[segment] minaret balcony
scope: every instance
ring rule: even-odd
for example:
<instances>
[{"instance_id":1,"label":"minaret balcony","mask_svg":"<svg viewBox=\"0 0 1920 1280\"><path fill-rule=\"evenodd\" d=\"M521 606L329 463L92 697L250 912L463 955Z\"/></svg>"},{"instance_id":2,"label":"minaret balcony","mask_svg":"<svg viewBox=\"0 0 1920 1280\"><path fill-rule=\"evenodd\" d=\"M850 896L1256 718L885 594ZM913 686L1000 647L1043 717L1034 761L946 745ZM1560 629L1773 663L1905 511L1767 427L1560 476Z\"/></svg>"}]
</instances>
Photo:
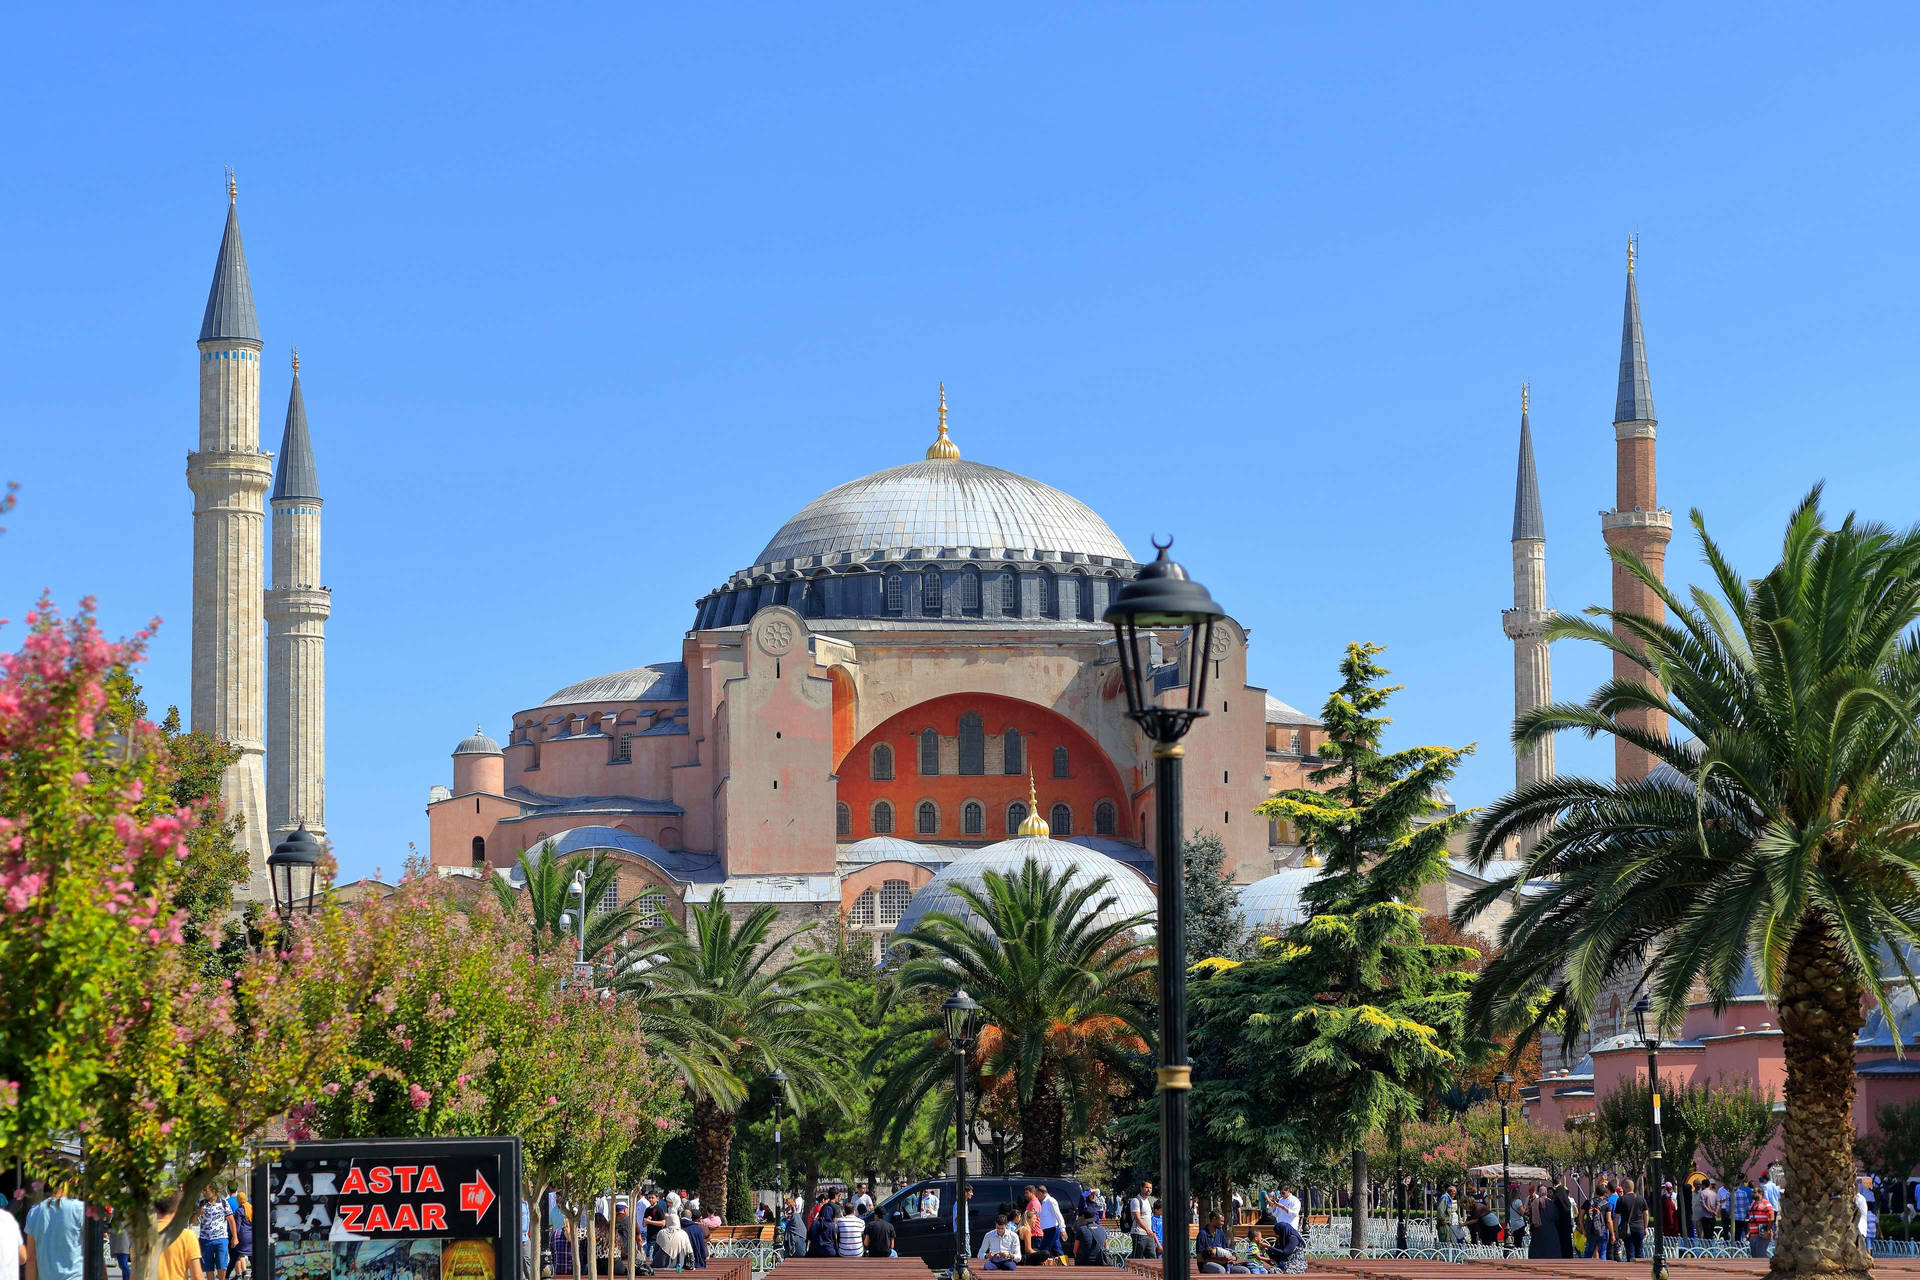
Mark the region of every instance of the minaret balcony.
<instances>
[{"instance_id":1,"label":"minaret balcony","mask_svg":"<svg viewBox=\"0 0 1920 1280\"><path fill-rule=\"evenodd\" d=\"M1635 508L1631 510L1602 510L1600 514L1603 532L1618 529L1658 529L1670 532L1673 526L1672 511L1665 508L1651 509Z\"/></svg>"},{"instance_id":2,"label":"minaret balcony","mask_svg":"<svg viewBox=\"0 0 1920 1280\"><path fill-rule=\"evenodd\" d=\"M1558 616L1555 610L1516 609L1506 609L1502 613L1502 630L1509 639L1517 640L1541 638L1546 625Z\"/></svg>"}]
</instances>

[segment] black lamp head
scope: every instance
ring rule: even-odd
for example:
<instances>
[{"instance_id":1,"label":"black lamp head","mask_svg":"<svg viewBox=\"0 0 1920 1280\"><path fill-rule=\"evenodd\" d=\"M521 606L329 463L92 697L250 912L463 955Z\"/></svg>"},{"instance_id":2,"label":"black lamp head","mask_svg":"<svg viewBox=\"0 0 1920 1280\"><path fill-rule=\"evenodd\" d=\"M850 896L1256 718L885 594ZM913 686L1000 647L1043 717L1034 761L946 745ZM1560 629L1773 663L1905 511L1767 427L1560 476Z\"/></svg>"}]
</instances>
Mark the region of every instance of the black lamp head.
<instances>
[{"instance_id":1,"label":"black lamp head","mask_svg":"<svg viewBox=\"0 0 1920 1280\"><path fill-rule=\"evenodd\" d=\"M1169 558L1170 538L1165 544L1156 540L1157 557L1120 588L1102 618L1114 627L1131 718L1156 742L1171 743L1183 736L1194 720L1206 714L1204 703L1214 623L1227 615L1204 587L1191 579L1183 567ZM1155 706L1151 688L1152 660L1140 644L1140 630L1179 628L1187 631L1187 699L1185 707Z\"/></svg>"},{"instance_id":2,"label":"black lamp head","mask_svg":"<svg viewBox=\"0 0 1920 1280\"><path fill-rule=\"evenodd\" d=\"M1651 1045L1655 1042L1649 1037L1647 1019L1652 1006L1649 997L1644 993L1639 996L1631 1010L1637 1034L1643 1043Z\"/></svg>"},{"instance_id":3,"label":"black lamp head","mask_svg":"<svg viewBox=\"0 0 1920 1280\"><path fill-rule=\"evenodd\" d=\"M311 911L315 905L314 890L318 866L325 848L302 824L276 846L266 861L276 910L284 918L296 911Z\"/></svg>"},{"instance_id":4,"label":"black lamp head","mask_svg":"<svg viewBox=\"0 0 1920 1280\"><path fill-rule=\"evenodd\" d=\"M957 1048L972 1041L978 1022L980 1007L962 988L944 1001L941 1006L950 1043Z\"/></svg>"}]
</instances>

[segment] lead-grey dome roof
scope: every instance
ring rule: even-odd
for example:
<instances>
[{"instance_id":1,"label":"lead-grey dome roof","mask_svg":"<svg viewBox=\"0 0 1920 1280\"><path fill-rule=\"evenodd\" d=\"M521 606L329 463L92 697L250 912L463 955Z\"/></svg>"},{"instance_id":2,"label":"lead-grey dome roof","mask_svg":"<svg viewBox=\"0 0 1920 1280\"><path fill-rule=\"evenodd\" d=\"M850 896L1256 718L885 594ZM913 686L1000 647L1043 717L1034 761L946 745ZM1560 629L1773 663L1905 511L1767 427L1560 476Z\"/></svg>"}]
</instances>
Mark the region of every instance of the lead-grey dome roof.
<instances>
[{"instance_id":1,"label":"lead-grey dome roof","mask_svg":"<svg viewBox=\"0 0 1920 1280\"><path fill-rule=\"evenodd\" d=\"M1269 934L1305 922L1307 914L1302 898L1303 891L1321 875L1323 867L1289 867L1242 887L1238 892L1238 907L1245 921L1256 933Z\"/></svg>"},{"instance_id":2,"label":"lead-grey dome roof","mask_svg":"<svg viewBox=\"0 0 1920 1280\"><path fill-rule=\"evenodd\" d=\"M454 750L453 755L484 754L501 754L501 749L498 743L485 733L482 726L477 725L474 734L462 740Z\"/></svg>"},{"instance_id":3,"label":"lead-grey dome roof","mask_svg":"<svg viewBox=\"0 0 1920 1280\"><path fill-rule=\"evenodd\" d=\"M839 553L957 547L1073 552L1131 562L1127 548L1102 519L1078 499L1037 481L999 468L962 460L925 460L876 472L836 487L808 504L778 531L756 559L756 565Z\"/></svg>"},{"instance_id":4,"label":"lead-grey dome roof","mask_svg":"<svg viewBox=\"0 0 1920 1280\"><path fill-rule=\"evenodd\" d=\"M943 910L971 923L973 913L953 887L960 883L982 892L987 871L1015 877L1030 860L1056 875L1071 868L1076 888L1103 876L1108 883L1095 903L1111 897L1110 905L1095 915L1096 924L1122 921L1144 913L1150 927L1158 912L1154 891L1140 875L1106 854L1063 840L1040 837L1014 837L959 856L913 895L895 930L896 936L911 930L930 912Z\"/></svg>"},{"instance_id":5,"label":"lead-grey dome roof","mask_svg":"<svg viewBox=\"0 0 1920 1280\"><path fill-rule=\"evenodd\" d=\"M682 662L666 662L596 676L559 689L538 705L542 707L598 702L683 700L687 695L686 671Z\"/></svg>"}]
</instances>

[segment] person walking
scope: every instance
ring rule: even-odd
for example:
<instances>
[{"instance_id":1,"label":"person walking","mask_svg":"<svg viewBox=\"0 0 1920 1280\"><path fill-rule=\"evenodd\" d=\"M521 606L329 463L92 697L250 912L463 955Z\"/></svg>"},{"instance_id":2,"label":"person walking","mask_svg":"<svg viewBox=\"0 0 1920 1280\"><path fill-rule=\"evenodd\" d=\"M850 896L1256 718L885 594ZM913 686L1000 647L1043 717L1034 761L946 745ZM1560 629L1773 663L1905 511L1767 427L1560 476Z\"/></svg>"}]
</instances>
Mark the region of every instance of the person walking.
<instances>
[{"instance_id":1,"label":"person walking","mask_svg":"<svg viewBox=\"0 0 1920 1280\"><path fill-rule=\"evenodd\" d=\"M1066 1222L1059 1203L1048 1187L1042 1185L1035 1189L1038 1197L1037 1206L1037 1219L1042 1239L1042 1249L1046 1259L1060 1258L1065 1252L1065 1232Z\"/></svg>"},{"instance_id":2,"label":"person walking","mask_svg":"<svg viewBox=\"0 0 1920 1280\"><path fill-rule=\"evenodd\" d=\"M1522 1197L1516 1187L1509 1186L1506 1193L1509 1197L1505 1246L1510 1251L1525 1247L1531 1222L1528 1211L1528 1201Z\"/></svg>"},{"instance_id":3,"label":"person walking","mask_svg":"<svg viewBox=\"0 0 1920 1280\"><path fill-rule=\"evenodd\" d=\"M1530 1257L1550 1259L1563 1257L1560 1232L1562 1213L1560 1203L1548 1188L1540 1188L1534 1211L1535 1222L1531 1238Z\"/></svg>"},{"instance_id":4,"label":"person walking","mask_svg":"<svg viewBox=\"0 0 1920 1280\"><path fill-rule=\"evenodd\" d=\"M28 1211L24 1226L23 1274L26 1280L82 1280L83 1264L84 1204L69 1195L65 1179L55 1182L50 1192Z\"/></svg>"},{"instance_id":5,"label":"person walking","mask_svg":"<svg viewBox=\"0 0 1920 1280\"><path fill-rule=\"evenodd\" d=\"M13 1214L0 1205L0 1280L21 1280L26 1258L26 1245L20 1222Z\"/></svg>"},{"instance_id":6,"label":"person walking","mask_svg":"<svg viewBox=\"0 0 1920 1280\"><path fill-rule=\"evenodd\" d=\"M1152 1182L1143 1182L1135 1195L1127 1199L1123 1212L1123 1226L1129 1234L1132 1244L1132 1259L1147 1259L1159 1256L1158 1241L1152 1230L1153 1204L1152 1198L1153 1186Z\"/></svg>"},{"instance_id":7,"label":"person walking","mask_svg":"<svg viewBox=\"0 0 1920 1280\"><path fill-rule=\"evenodd\" d=\"M1646 1198L1635 1191L1632 1180L1623 1179L1615 1209L1622 1245L1621 1261L1637 1261L1644 1257L1644 1239L1648 1222L1649 1207Z\"/></svg>"}]
</instances>

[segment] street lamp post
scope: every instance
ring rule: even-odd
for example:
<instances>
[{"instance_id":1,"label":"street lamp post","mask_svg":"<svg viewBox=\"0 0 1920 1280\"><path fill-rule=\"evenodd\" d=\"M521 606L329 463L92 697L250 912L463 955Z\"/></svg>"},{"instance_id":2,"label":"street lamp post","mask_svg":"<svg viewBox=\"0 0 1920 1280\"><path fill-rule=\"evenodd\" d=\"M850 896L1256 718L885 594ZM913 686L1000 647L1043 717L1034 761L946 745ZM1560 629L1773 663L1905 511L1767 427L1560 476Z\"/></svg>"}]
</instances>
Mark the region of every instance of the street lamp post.
<instances>
[{"instance_id":1,"label":"street lamp post","mask_svg":"<svg viewBox=\"0 0 1920 1280\"><path fill-rule=\"evenodd\" d=\"M296 912L310 915L318 906L315 890L318 865L323 848L302 823L275 847L266 861L276 914L284 925L290 925Z\"/></svg>"},{"instance_id":2,"label":"street lamp post","mask_svg":"<svg viewBox=\"0 0 1920 1280\"><path fill-rule=\"evenodd\" d=\"M1500 1218L1506 1229L1503 1233L1504 1249L1510 1252L1512 1247L1511 1234L1511 1200L1509 1106L1513 1094L1514 1078L1503 1069L1495 1078L1494 1085L1501 1112L1502 1177L1499 1207Z\"/></svg>"},{"instance_id":3,"label":"street lamp post","mask_svg":"<svg viewBox=\"0 0 1920 1280\"><path fill-rule=\"evenodd\" d=\"M788 1079L784 1071L776 1067L769 1078L775 1087L774 1104L776 1163L776 1193L775 1216L783 1231L786 1208L784 1200L784 1168L782 1152L781 1117L781 1106Z\"/></svg>"},{"instance_id":4,"label":"street lamp post","mask_svg":"<svg viewBox=\"0 0 1920 1280\"><path fill-rule=\"evenodd\" d=\"M1182 1280L1189 1274L1191 1253L1189 1230L1191 1185L1188 1134L1191 1070L1188 1062L1182 825L1182 748L1179 744L1195 720L1207 714L1205 699L1215 622L1226 615L1206 590L1167 556L1171 542L1156 543L1157 557L1121 588L1103 618L1114 626L1130 716L1154 744L1158 915L1159 1069L1164 1237L1162 1275ZM1184 630L1186 676L1185 702L1156 700L1154 638L1155 630Z\"/></svg>"},{"instance_id":5,"label":"street lamp post","mask_svg":"<svg viewBox=\"0 0 1920 1280\"><path fill-rule=\"evenodd\" d=\"M1650 998L1643 993L1632 1008L1636 1030L1647 1051L1651 1105L1651 1147L1649 1161L1650 1170L1646 1195L1654 1238L1651 1274L1654 1280L1668 1280L1668 1269L1665 1256L1663 1223L1664 1211L1662 1177L1663 1149L1660 1084L1658 1072L1659 1029L1657 1023L1649 1030L1648 1018L1651 1008Z\"/></svg>"},{"instance_id":6,"label":"street lamp post","mask_svg":"<svg viewBox=\"0 0 1920 1280\"><path fill-rule=\"evenodd\" d=\"M955 1257L953 1268L953 1280L965 1280L970 1253L970 1216L967 1205L967 1132L966 1085L971 1053L980 1018L980 1006L962 989L941 1003L950 1045L954 1053L955 1114L956 1137L955 1160L955 1196L953 1213Z\"/></svg>"}]
</instances>

